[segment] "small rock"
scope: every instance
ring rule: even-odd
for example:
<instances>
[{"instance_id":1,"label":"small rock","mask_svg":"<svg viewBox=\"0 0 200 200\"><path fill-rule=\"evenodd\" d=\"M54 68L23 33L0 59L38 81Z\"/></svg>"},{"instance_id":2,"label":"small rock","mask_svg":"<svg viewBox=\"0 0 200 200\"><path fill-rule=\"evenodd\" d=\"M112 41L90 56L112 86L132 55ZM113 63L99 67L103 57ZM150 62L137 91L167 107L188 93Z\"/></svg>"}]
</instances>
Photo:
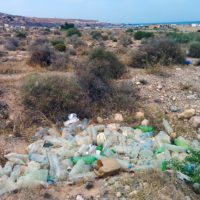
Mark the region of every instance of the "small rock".
<instances>
[{"instance_id":1,"label":"small rock","mask_svg":"<svg viewBox=\"0 0 200 200\"><path fill-rule=\"evenodd\" d=\"M200 128L200 116L196 116L192 117L189 121L190 125L194 128Z\"/></svg>"},{"instance_id":2,"label":"small rock","mask_svg":"<svg viewBox=\"0 0 200 200\"><path fill-rule=\"evenodd\" d=\"M135 116L136 119L140 120L144 119L144 113L142 112L137 112Z\"/></svg>"},{"instance_id":3,"label":"small rock","mask_svg":"<svg viewBox=\"0 0 200 200\"><path fill-rule=\"evenodd\" d=\"M188 95L187 98L189 100L195 100L196 99L196 95Z\"/></svg>"},{"instance_id":4,"label":"small rock","mask_svg":"<svg viewBox=\"0 0 200 200\"><path fill-rule=\"evenodd\" d=\"M140 82L136 82L136 85L140 85L141 83Z\"/></svg>"},{"instance_id":5,"label":"small rock","mask_svg":"<svg viewBox=\"0 0 200 200\"><path fill-rule=\"evenodd\" d=\"M184 112L179 115L179 118L185 119L189 119L190 118L195 114L195 110L193 109L188 109L184 111Z\"/></svg>"},{"instance_id":6,"label":"small rock","mask_svg":"<svg viewBox=\"0 0 200 200\"><path fill-rule=\"evenodd\" d=\"M123 121L123 116L121 114L117 113L116 115L115 113L114 120L119 121Z\"/></svg>"},{"instance_id":7,"label":"small rock","mask_svg":"<svg viewBox=\"0 0 200 200\"><path fill-rule=\"evenodd\" d=\"M176 97L173 97L172 100L175 101L176 99Z\"/></svg>"},{"instance_id":8,"label":"small rock","mask_svg":"<svg viewBox=\"0 0 200 200\"><path fill-rule=\"evenodd\" d=\"M181 71L181 68L176 68L176 71Z\"/></svg>"},{"instance_id":9,"label":"small rock","mask_svg":"<svg viewBox=\"0 0 200 200\"><path fill-rule=\"evenodd\" d=\"M193 186L194 191L198 194L200 194L200 184L198 183L194 183Z\"/></svg>"},{"instance_id":10,"label":"small rock","mask_svg":"<svg viewBox=\"0 0 200 200\"><path fill-rule=\"evenodd\" d=\"M81 195L77 195L76 200L84 200L84 199Z\"/></svg>"},{"instance_id":11,"label":"small rock","mask_svg":"<svg viewBox=\"0 0 200 200\"><path fill-rule=\"evenodd\" d=\"M130 186L128 185L126 185L125 188L126 191L129 191L130 190Z\"/></svg>"},{"instance_id":12,"label":"small rock","mask_svg":"<svg viewBox=\"0 0 200 200\"><path fill-rule=\"evenodd\" d=\"M156 87L160 90L163 88L161 87L163 86L159 85Z\"/></svg>"},{"instance_id":13,"label":"small rock","mask_svg":"<svg viewBox=\"0 0 200 200\"><path fill-rule=\"evenodd\" d=\"M92 181L90 181L85 184L85 188L89 190L94 187L94 185Z\"/></svg>"},{"instance_id":14,"label":"small rock","mask_svg":"<svg viewBox=\"0 0 200 200\"><path fill-rule=\"evenodd\" d=\"M120 126L120 124L115 123L111 123L110 125L109 123L107 127L112 131L113 130L119 130Z\"/></svg>"},{"instance_id":15,"label":"small rock","mask_svg":"<svg viewBox=\"0 0 200 200\"><path fill-rule=\"evenodd\" d=\"M144 119L141 123L142 126L148 126L149 125L149 121L146 119Z\"/></svg>"},{"instance_id":16,"label":"small rock","mask_svg":"<svg viewBox=\"0 0 200 200\"><path fill-rule=\"evenodd\" d=\"M117 192L116 195L117 198L120 198L122 196L121 192Z\"/></svg>"},{"instance_id":17,"label":"small rock","mask_svg":"<svg viewBox=\"0 0 200 200\"><path fill-rule=\"evenodd\" d=\"M171 140L172 139L175 139L177 136L175 132L172 132L170 135Z\"/></svg>"},{"instance_id":18,"label":"small rock","mask_svg":"<svg viewBox=\"0 0 200 200\"><path fill-rule=\"evenodd\" d=\"M103 123L103 119L101 117L97 117L97 121L99 124Z\"/></svg>"},{"instance_id":19,"label":"small rock","mask_svg":"<svg viewBox=\"0 0 200 200\"><path fill-rule=\"evenodd\" d=\"M135 190L130 193L128 194L131 196L136 195L138 191L136 190Z\"/></svg>"},{"instance_id":20,"label":"small rock","mask_svg":"<svg viewBox=\"0 0 200 200\"><path fill-rule=\"evenodd\" d=\"M170 111L175 112L177 112L181 109L179 107L175 106L170 106Z\"/></svg>"},{"instance_id":21,"label":"small rock","mask_svg":"<svg viewBox=\"0 0 200 200\"><path fill-rule=\"evenodd\" d=\"M191 200L191 198L189 196L185 196L185 200Z\"/></svg>"}]
</instances>

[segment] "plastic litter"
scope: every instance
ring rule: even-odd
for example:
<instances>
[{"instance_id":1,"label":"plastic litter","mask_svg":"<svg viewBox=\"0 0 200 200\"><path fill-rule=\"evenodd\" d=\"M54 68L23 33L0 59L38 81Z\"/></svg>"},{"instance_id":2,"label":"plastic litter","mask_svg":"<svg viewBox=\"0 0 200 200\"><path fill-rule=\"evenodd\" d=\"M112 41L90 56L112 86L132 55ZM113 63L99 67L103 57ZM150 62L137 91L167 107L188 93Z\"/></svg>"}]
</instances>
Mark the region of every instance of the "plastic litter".
<instances>
[{"instance_id":1,"label":"plastic litter","mask_svg":"<svg viewBox=\"0 0 200 200\"><path fill-rule=\"evenodd\" d=\"M173 130L169 124L167 120L163 119L163 123L164 127L168 134L170 134L174 131Z\"/></svg>"},{"instance_id":2,"label":"plastic litter","mask_svg":"<svg viewBox=\"0 0 200 200\"><path fill-rule=\"evenodd\" d=\"M36 134L32 137L35 139L37 139L37 138L42 136L46 133L48 132L49 128L47 128L49 127L45 128L35 133Z\"/></svg>"},{"instance_id":3,"label":"plastic litter","mask_svg":"<svg viewBox=\"0 0 200 200\"><path fill-rule=\"evenodd\" d=\"M87 127L88 120L79 121L76 114L72 113L68 117L69 120L64 123L65 127L60 127L59 131L55 128L46 128L36 133L37 140L27 147L28 155L13 153L4 156L9 160L3 168L0 165L0 194L14 190L16 188L35 188L41 185L48 186L49 184L70 183L79 183L90 180L93 180L97 177L104 177L116 174L121 170L128 171L153 169L165 171L168 167L171 159L176 159L182 162L188 154L191 148L199 150L200 148L198 140L190 142L181 137L174 140L174 144L172 144L169 134L172 130L165 128L167 133L161 131L154 137L153 127L140 126L135 128L129 127L120 127L116 130L110 130L104 125L91 126ZM185 165L185 170L189 172L196 170L196 166L190 165ZM179 174L179 179L188 180L186 175Z\"/></svg>"}]
</instances>

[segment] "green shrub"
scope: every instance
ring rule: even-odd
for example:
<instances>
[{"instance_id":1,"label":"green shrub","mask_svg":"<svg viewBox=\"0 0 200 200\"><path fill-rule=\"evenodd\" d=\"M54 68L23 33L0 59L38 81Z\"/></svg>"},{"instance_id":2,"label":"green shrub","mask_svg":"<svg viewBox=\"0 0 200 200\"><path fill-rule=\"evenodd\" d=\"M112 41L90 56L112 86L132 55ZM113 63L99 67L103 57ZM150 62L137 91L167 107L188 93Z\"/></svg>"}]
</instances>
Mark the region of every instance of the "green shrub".
<instances>
[{"instance_id":1,"label":"green shrub","mask_svg":"<svg viewBox=\"0 0 200 200\"><path fill-rule=\"evenodd\" d=\"M144 38L149 38L154 36L155 35L151 32L137 31L134 35L134 39L136 40L140 40Z\"/></svg>"},{"instance_id":2,"label":"green shrub","mask_svg":"<svg viewBox=\"0 0 200 200\"><path fill-rule=\"evenodd\" d=\"M61 30L67 30L71 28L74 28L74 24L72 23L67 23L67 22L59 27L61 27Z\"/></svg>"},{"instance_id":3,"label":"green shrub","mask_svg":"<svg viewBox=\"0 0 200 200\"><path fill-rule=\"evenodd\" d=\"M54 46L58 44L64 44L64 41L62 40L53 40L52 39L51 44Z\"/></svg>"},{"instance_id":4,"label":"green shrub","mask_svg":"<svg viewBox=\"0 0 200 200\"><path fill-rule=\"evenodd\" d=\"M139 49L140 50L135 51L131 58L130 65L130 66L140 68L146 68L149 66L153 67L156 66L160 66L164 65L167 66L173 64L184 64L185 62L185 56L182 51L179 45L172 40L171 40L167 38L153 38L155 39L151 39L146 43L141 45Z\"/></svg>"},{"instance_id":5,"label":"green shrub","mask_svg":"<svg viewBox=\"0 0 200 200\"><path fill-rule=\"evenodd\" d=\"M105 80L116 79L122 76L122 75L125 71L125 67L112 52L107 51L103 48L97 48L92 51L89 56L89 63L88 63L91 68L91 70L96 76L101 78Z\"/></svg>"},{"instance_id":6,"label":"green shrub","mask_svg":"<svg viewBox=\"0 0 200 200\"><path fill-rule=\"evenodd\" d=\"M16 37L17 37L21 39L25 39L26 38L26 34L22 32L18 32L16 33Z\"/></svg>"},{"instance_id":7,"label":"green shrub","mask_svg":"<svg viewBox=\"0 0 200 200\"><path fill-rule=\"evenodd\" d=\"M66 117L68 113L75 112L81 117L88 116L87 109L87 97L82 91L78 84L75 80L68 80L66 76L56 75L39 75L35 74L37 75L32 75L27 78L24 83L22 87L22 95L25 106L29 109L36 110L41 112L47 117L51 120L56 121L61 118Z\"/></svg>"},{"instance_id":8,"label":"green shrub","mask_svg":"<svg viewBox=\"0 0 200 200\"><path fill-rule=\"evenodd\" d=\"M127 33L133 33L134 31L134 29L130 28L125 31Z\"/></svg>"},{"instance_id":9,"label":"green shrub","mask_svg":"<svg viewBox=\"0 0 200 200\"><path fill-rule=\"evenodd\" d=\"M82 40L76 35L71 36L68 40L67 43L73 45L74 48L79 48L77 47L85 46L86 45L83 40Z\"/></svg>"},{"instance_id":10,"label":"green shrub","mask_svg":"<svg viewBox=\"0 0 200 200\"><path fill-rule=\"evenodd\" d=\"M188 43L194 40L195 38L195 34L193 33L184 33L170 32L172 33L168 33L167 35L171 40L172 38L175 42L180 43L184 43L182 44L187 43Z\"/></svg>"},{"instance_id":11,"label":"green shrub","mask_svg":"<svg viewBox=\"0 0 200 200\"><path fill-rule=\"evenodd\" d=\"M81 37L81 32L76 28L71 28L67 30L66 35L67 37L71 37L72 35L76 35L80 37Z\"/></svg>"},{"instance_id":12,"label":"green shrub","mask_svg":"<svg viewBox=\"0 0 200 200\"><path fill-rule=\"evenodd\" d=\"M66 48L65 44L59 43L60 44L56 44L54 47L55 49L61 52L63 52L67 49Z\"/></svg>"},{"instance_id":13,"label":"green shrub","mask_svg":"<svg viewBox=\"0 0 200 200\"><path fill-rule=\"evenodd\" d=\"M189 56L196 58L200 58L200 42L194 42L190 45L189 52Z\"/></svg>"},{"instance_id":14,"label":"green shrub","mask_svg":"<svg viewBox=\"0 0 200 200\"><path fill-rule=\"evenodd\" d=\"M170 163L171 167L176 170L177 170L190 177L192 182L195 183L200 183L200 175L199 177L200 171L200 151L192 150L189 156L187 156L183 162L180 162L176 160L172 160ZM194 170L188 170L187 165L192 165L194 166Z\"/></svg>"},{"instance_id":15,"label":"green shrub","mask_svg":"<svg viewBox=\"0 0 200 200\"><path fill-rule=\"evenodd\" d=\"M116 42L117 42L117 39L116 38L112 38L114 39L111 41Z\"/></svg>"}]
</instances>

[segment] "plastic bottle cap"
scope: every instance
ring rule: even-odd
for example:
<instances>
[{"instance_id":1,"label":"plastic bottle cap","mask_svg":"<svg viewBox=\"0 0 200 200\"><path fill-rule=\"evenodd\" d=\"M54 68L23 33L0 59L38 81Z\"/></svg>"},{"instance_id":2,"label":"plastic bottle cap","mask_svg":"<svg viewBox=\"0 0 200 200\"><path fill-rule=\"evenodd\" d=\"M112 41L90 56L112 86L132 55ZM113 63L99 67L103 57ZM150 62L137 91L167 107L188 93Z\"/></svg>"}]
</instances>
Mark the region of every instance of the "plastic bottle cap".
<instances>
[{"instance_id":1,"label":"plastic bottle cap","mask_svg":"<svg viewBox=\"0 0 200 200\"><path fill-rule=\"evenodd\" d=\"M131 169L132 167L132 165L129 165L128 168Z\"/></svg>"}]
</instances>

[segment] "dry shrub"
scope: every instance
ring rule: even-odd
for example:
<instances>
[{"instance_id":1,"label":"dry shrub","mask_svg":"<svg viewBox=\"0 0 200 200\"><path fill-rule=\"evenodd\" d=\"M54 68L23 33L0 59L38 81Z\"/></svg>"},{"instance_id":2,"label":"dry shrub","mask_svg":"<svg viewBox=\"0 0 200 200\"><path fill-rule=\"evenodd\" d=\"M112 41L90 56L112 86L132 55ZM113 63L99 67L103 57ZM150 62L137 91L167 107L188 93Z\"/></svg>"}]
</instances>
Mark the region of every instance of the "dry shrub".
<instances>
[{"instance_id":1,"label":"dry shrub","mask_svg":"<svg viewBox=\"0 0 200 200\"><path fill-rule=\"evenodd\" d=\"M43 38L39 38L31 45L29 49L30 53L29 64L33 66L38 65L41 67L48 68L51 70L63 70L67 68L67 63L69 62L69 58L68 54L55 51L50 44L49 41Z\"/></svg>"},{"instance_id":2,"label":"dry shrub","mask_svg":"<svg viewBox=\"0 0 200 200\"><path fill-rule=\"evenodd\" d=\"M11 38L5 42L4 47L6 50L11 51L16 51L19 46L19 41L18 40L14 38Z\"/></svg>"},{"instance_id":3,"label":"dry shrub","mask_svg":"<svg viewBox=\"0 0 200 200\"><path fill-rule=\"evenodd\" d=\"M74 35L72 36L68 39L67 43L73 45L74 49L75 48L81 47L87 45L82 41L84 40L79 39L81 38L76 35Z\"/></svg>"},{"instance_id":4,"label":"dry shrub","mask_svg":"<svg viewBox=\"0 0 200 200\"><path fill-rule=\"evenodd\" d=\"M150 66L154 67L155 66L159 64L161 67L162 65L167 66L173 64L184 64L185 62L185 56L181 49L179 45L173 41L167 38L153 38L155 39L151 39L144 44L142 44L138 50L134 52L131 58L130 65L131 67L142 68L146 68Z\"/></svg>"}]
</instances>

